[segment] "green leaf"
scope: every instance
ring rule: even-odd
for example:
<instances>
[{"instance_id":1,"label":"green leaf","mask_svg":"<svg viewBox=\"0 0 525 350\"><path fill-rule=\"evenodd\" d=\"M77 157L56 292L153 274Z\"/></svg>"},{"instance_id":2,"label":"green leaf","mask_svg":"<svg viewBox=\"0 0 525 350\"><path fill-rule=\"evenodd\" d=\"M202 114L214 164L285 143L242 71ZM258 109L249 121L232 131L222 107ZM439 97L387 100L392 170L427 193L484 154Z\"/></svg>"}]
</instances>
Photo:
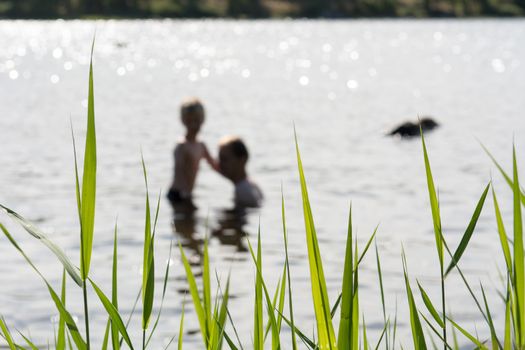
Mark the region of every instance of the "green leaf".
<instances>
[{"instance_id":1,"label":"green leaf","mask_svg":"<svg viewBox=\"0 0 525 350\"><path fill-rule=\"evenodd\" d=\"M117 222L115 223L114 232L113 257L112 270L112 303L115 309L118 311L118 250L117 248L118 244L117 235L118 229ZM119 334L118 327L111 322L111 335L113 350L119 350L120 348Z\"/></svg>"},{"instance_id":2,"label":"green leaf","mask_svg":"<svg viewBox=\"0 0 525 350\"><path fill-rule=\"evenodd\" d=\"M483 349L488 350L486 346L482 343L475 337L467 331L460 326L455 322L454 321L447 317L447 318L457 330L458 330L467 338L473 343L480 349Z\"/></svg>"},{"instance_id":3,"label":"green leaf","mask_svg":"<svg viewBox=\"0 0 525 350\"><path fill-rule=\"evenodd\" d=\"M67 327L78 349L79 350L85 350L87 347L85 342L80 334L77 326L73 318L68 311L67 311L60 298L45 278L17 243L11 235L4 226L0 222L0 229L8 239L12 245L16 248L26 261L41 278L44 282L56 307L59 312L61 317L65 320L66 327Z\"/></svg>"},{"instance_id":4,"label":"green leaf","mask_svg":"<svg viewBox=\"0 0 525 350\"><path fill-rule=\"evenodd\" d=\"M65 325L65 320L64 318L61 314L59 317L59 325L57 337L56 350L65 350L66 346ZM64 268L63 273L62 280L61 297L61 301L64 306L66 305L66 273Z\"/></svg>"},{"instance_id":5,"label":"green leaf","mask_svg":"<svg viewBox=\"0 0 525 350\"><path fill-rule=\"evenodd\" d=\"M11 350L17 350L17 348L13 340L10 332L7 326L3 317L0 317L0 330L1 330L8 345Z\"/></svg>"},{"instance_id":6,"label":"green leaf","mask_svg":"<svg viewBox=\"0 0 525 350\"><path fill-rule=\"evenodd\" d=\"M178 350L182 350L183 338L183 333L184 315L185 310L184 307L184 302L183 304L179 328L178 348Z\"/></svg>"},{"instance_id":7,"label":"green leaf","mask_svg":"<svg viewBox=\"0 0 525 350\"><path fill-rule=\"evenodd\" d=\"M179 247L184 267L186 272L186 276L188 283L190 292L197 315L199 322L201 333L205 347L208 348L208 338L206 322L206 318L203 307L201 301L199 293L193 272L180 243L179 242Z\"/></svg>"},{"instance_id":8,"label":"green leaf","mask_svg":"<svg viewBox=\"0 0 525 350\"><path fill-rule=\"evenodd\" d=\"M96 182L97 162L96 139L94 101L93 74L93 65L92 61L93 55L93 50L95 41L93 40L91 51L89 77L88 100L87 126L82 183L81 210L81 233L82 253L81 276L85 281L89 274L94 232L95 207L96 195Z\"/></svg>"},{"instance_id":9,"label":"green leaf","mask_svg":"<svg viewBox=\"0 0 525 350\"><path fill-rule=\"evenodd\" d=\"M32 236L37 239L49 249L59 260L68 273L73 279L77 285L81 287L83 282L78 272L78 268L74 266L70 260L62 250L62 249L50 240L47 237L42 231L30 222L14 211L0 204L0 208L6 211L9 216L18 223Z\"/></svg>"},{"instance_id":10,"label":"green leaf","mask_svg":"<svg viewBox=\"0 0 525 350\"><path fill-rule=\"evenodd\" d=\"M133 349L133 346L130 338L128 334L125 326L118 311L115 307L110 300L94 282L90 278L89 280L97 295L102 303L108 314L111 320L113 326L117 327L118 330L130 348Z\"/></svg>"},{"instance_id":11,"label":"green leaf","mask_svg":"<svg viewBox=\"0 0 525 350\"><path fill-rule=\"evenodd\" d=\"M482 210L490 186L490 182L486 187L482 195L479 200L468 226L464 233L459 245L454 254L452 260L445 273L445 277L454 267L458 263L468 244L473 233Z\"/></svg>"},{"instance_id":12,"label":"green leaf","mask_svg":"<svg viewBox=\"0 0 525 350\"><path fill-rule=\"evenodd\" d=\"M431 169L428 155L424 138L422 131L421 133L421 137L424 155L424 159L427 181L428 190L432 214L435 237L436 246L441 267L444 263L443 250L442 236L441 229L441 222L438 199L437 196L434 183Z\"/></svg>"},{"instance_id":13,"label":"green leaf","mask_svg":"<svg viewBox=\"0 0 525 350\"><path fill-rule=\"evenodd\" d=\"M313 303L316 317L317 329L320 350L330 349L337 349L337 343L330 313L329 301L323 269L320 251L311 208L308 196L307 186L304 173L297 140L297 136L295 136L296 151L299 175L302 195L306 237L308 253Z\"/></svg>"},{"instance_id":14,"label":"green leaf","mask_svg":"<svg viewBox=\"0 0 525 350\"><path fill-rule=\"evenodd\" d=\"M513 265L509 245L506 231L504 225L500 210L496 196L496 194L493 187L492 188L493 200L499 236L501 245L505 259L507 270L511 276L513 273Z\"/></svg>"},{"instance_id":15,"label":"green leaf","mask_svg":"<svg viewBox=\"0 0 525 350\"><path fill-rule=\"evenodd\" d=\"M509 187L514 191L513 186L514 188L513 181L509 175L507 174L496 160L484 145L480 143L482 147L487 154L491 159L504 178ZM524 205L525 207L525 192L522 188L520 198L522 205Z\"/></svg>"},{"instance_id":16,"label":"green leaf","mask_svg":"<svg viewBox=\"0 0 525 350\"><path fill-rule=\"evenodd\" d=\"M513 175L514 221L514 285L516 289L516 301L518 309L517 311L518 331L519 337L518 342L518 346L521 347L525 345L525 280L524 257L524 252L522 218L520 199L521 194L520 189L515 149L513 146Z\"/></svg>"},{"instance_id":17,"label":"green leaf","mask_svg":"<svg viewBox=\"0 0 525 350\"><path fill-rule=\"evenodd\" d=\"M288 281L288 300L290 316L290 326L292 330L295 329L294 319L293 312L292 291L290 271L289 267L288 246L287 232L286 225L285 207L284 194L281 188L281 208L282 218L283 232L285 252L285 257L286 273ZM292 341L292 349L297 350L296 332L292 331L291 333ZM282 317L282 312L280 312L280 317Z\"/></svg>"},{"instance_id":18,"label":"green leaf","mask_svg":"<svg viewBox=\"0 0 525 350\"><path fill-rule=\"evenodd\" d=\"M352 319L353 313L353 301L355 288L353 284L354 279L353 262L353 248L352 244L353 240L352 225L352 207L350 206L349 214L347 235L345 255L343 277L340 319L337 341L338 349L352 349L353 339L353 323L356 321Z\"/></svg>"},{"instance_id":19,"label":"green leaf","mask_svg":"<svg viewBox=\"0 0 525 350\"><path fill-rule=\"evenodd\" d=\"M410 315L410 321L412 333L414 348L416 350L426 350L427 348L425 340L425 337L418 314L418 310L415 303L412 291L407 273L406 260L404 252L402 254L403 265L405 284L408 302Z\"/></svg>"},{"instance_id":20,"label":"green leaf","mask_svg":"<svg viewBox=\"0 0 525 350\"><path fill-rule=\"evenodd\" d=\"M142 156L142 161L143 171L146 189L146 202L145 225L143 264L142 303L143 301L142 326L143 331L147 329L150 320L153 307L154 295L154 280L155 282L154 274L155 270L154 265L154 235L152 235L151 226L151 220L147 174L144 158Z\"/></svg>"},{"instance_id":21,"label":"green leaf","mask_svg":"<svg viewBox=\"0 0 525 350\"><path fill-rule=\"evenodd\" d=\"M443 321L439 315L439 314L433 305L429 297L423 288L418 281L417 283L423 300L425 305L430 313L433 317L436 322L438 323L441 328L444 328L444 324Z\"/></svg>"}]
</instances>

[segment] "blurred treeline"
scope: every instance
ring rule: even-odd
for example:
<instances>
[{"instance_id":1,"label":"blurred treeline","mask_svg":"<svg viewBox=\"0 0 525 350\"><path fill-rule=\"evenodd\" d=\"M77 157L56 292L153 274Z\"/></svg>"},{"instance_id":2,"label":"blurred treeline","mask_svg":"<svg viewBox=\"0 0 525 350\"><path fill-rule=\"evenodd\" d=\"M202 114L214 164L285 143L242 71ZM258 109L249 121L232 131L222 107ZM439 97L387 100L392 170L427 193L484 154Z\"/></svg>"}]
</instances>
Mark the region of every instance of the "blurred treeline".
<instances>
[{"instance_id":1,"label":"blurred treeline","mask_svg":"<svg viewBox=\"0 0 525 350\"><path fill-rule=\"evenodd\" d=\"M368 17L453 17L476 16L520 16L525 14L525 0L0 0L0 17L7 18L73 18L106 17L139 18L158 17L193 18L214 17L253 18L282 17L335 18Z\"/></svg>"}]
</instances>

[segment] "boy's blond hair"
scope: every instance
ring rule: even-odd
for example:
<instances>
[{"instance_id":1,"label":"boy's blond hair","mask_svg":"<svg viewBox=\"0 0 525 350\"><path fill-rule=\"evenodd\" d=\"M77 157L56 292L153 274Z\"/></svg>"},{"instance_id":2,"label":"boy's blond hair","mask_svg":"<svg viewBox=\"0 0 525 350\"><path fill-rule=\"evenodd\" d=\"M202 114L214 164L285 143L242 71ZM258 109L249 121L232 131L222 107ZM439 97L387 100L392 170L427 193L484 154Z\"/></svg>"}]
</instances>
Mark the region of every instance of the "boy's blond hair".
<instances>
[{"instance_id":1,"label":"boy's blond hair","mask_svg":"<svg viewBox=\"0 0 525 350\"><path fill-rule=\"evenodd\" d=\"M204 107L202 103L198 98L194 97L192 98L186 99L181 105L180 109L180 113L182 118L187 116L196 114L200 114L204 116Z\"/></svg>"}]
</instances>

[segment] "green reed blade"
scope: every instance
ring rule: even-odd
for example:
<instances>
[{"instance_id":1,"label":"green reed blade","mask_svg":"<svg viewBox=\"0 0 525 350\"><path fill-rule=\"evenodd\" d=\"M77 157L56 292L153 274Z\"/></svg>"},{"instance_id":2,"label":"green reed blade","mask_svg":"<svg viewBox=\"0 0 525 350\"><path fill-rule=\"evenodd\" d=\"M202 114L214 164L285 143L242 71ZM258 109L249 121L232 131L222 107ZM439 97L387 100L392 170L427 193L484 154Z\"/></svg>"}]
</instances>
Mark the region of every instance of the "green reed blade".
<instances>
[{"instance_id":1,"label":"green reed blade","mask_svg":"<svg viewBox=\"0 0 525 350\"><path fill-rule=\"evenodd\" d=\"M386 332L385 333L385 344L386 350L389 350L389 334L390 326L386 327L387 325L386 306L384 294L384 288L383 281L382 272L379 253L378 254L377 238L375 241L376 263L378 273L378 277L380 289L381 303L382 304L383 320L385 327ZM379 342L378 345L379 347Z\"/></svg>"},{"instance_id":2,"label":"green reed blade","mask_svg":"<svg viewBox=\"0 0 525 350\"><path fill-rule=\"evenodd\" d=\"M254 349L259 350L264 350L264 327L263 323L262 300L263 289L262 268L261 246L260 233L260 225L259 227L258 233L257 254L256 258L250 242L248 240L248 246L256 267L255 290L254 315ZM271 302L269 301L269 302L271 306Z\"/></svg>"},{"instance_id":3,"label":"green reed blade","mask_svg":"<svg viewBox=\"0 0 525 350\"><path fill-rule=\"evenodd\" d=\"M403 269L407 296L410 315L410 321L412 333L414 348L416 350L426 350L427 348L424 334L422 328L420 320L418 314L418 310L415 303L407 272L406 258L403 250L402 255Z\"/></svg>"},{"instance_id":4,"label":"green reed blade","mask_svg":"<svg viewBox=\"0 0 525 350\"><path fill-rule=\"evenodd\" d=\"M332 307L330 314L332 319L334 318L338 308L342 299L342 293L340 293L333 306Z\"/></svg>"},{"instance_id":5,"label":"green reed blade","mask_svg":"<svg viewBox=\"0 0 525 350\"><path fill-rule=\"evenodd\" d=\"M428 155L424 138L422 131L421 133L421 137L423 149L425 166L427 181L428 190L432 214L434 229L436 246L441 267L444 263L443 256L443 246L441 238L441 221L439 209L438 199L437 197L434 183Z\"/></svg>"},{"instance_id":6,"label":"green reed blade","mask_svg":"<svg viewBox=\"0 0 525 350\"><path fill-rule=\"evenodd\" d=\"M293 313L292 290L290 271L289 266L288 247L288 243L286 225L285 206L284 195L281 187L281 210L282 218L283 232L285 252L285 258L286 272L288 283L288 300L290 316L290 322L292 330L291 334L292 340L292 349L297 350L297 346L296 335L293 329L295 329L294 318ZM282 312L280 312L279 316L282 317Z\"/></svg>"},{"instance_id":7,"label":"green reed blade","mask_svg":"<svg viewBox=\"0 0 525 350\"><path fill-rule=\"evenodd\" d=\"M394 321L392 333L392 349L396 348L395 347L395 343L397 331L397 321L398 311L397 296L396 299L395 310L394 317Z\"/></svg>"},{"instance_id":8,"label":"green reed blade","mask_svg":"<svg viewBox=\"0 0 525 350\"><path fill-rule=\"evenodd\" d=\"M116 220L114 228L113 256L112 267L112 304L118 312L119 307L118 306L118 237L117 239L118 231L118 226ZM111 332L112 346L113 350L120 350L119 335L118 328L111 321Z\"/></svg>"},{"instance_id":9,"label":"green reed blade","mask_svg":"<svg viewBox=\"0 0 525 350\"><path fill-rule=\"evenodd\" d=\"M49 249L56 256L68 273L73 279L78 286L82 286L82 280L80 276L77 268L73 264L60 247L47 238L43 231L38 228L30 222L14 211L0 204L0 208L6 211L9 217L10 217L19 224L32 236L37 239Z\"/></svg>"},{"instance_id":10,"label":"green reed blade","mask_svg":"<svg viewBox=\"0 0 525 350\"><path fill-rule=\"evenodd\" d=\"M96 145L95 117L94 106L93 69L93 52L95 41L93 38L90 59L88 99L88 108L87 123L86 140L84 158L84 164L82 182L81 209L81 224L82 254L83 264L81 264L81 276L85 281L89 274L94 232L96 189L97 156Z\"/></svg>"},{"instance_id":11,"label":"green reed blade","mask_svg":"<svg viewBox=\"0 0 525 350\"><path fill-rule=\"evenodd\" d=\"M379 226L376 226L376 227L373 232L373 233L370 237L363 251L359 257L359 258L354 269L358 269L357 268L365 256L372 242L375 237Z\"/></svg>"},{"instance_id":12,"label":"green reed blade","mask_svg":"<svg viewBox=\"0 0 525 350\"><path fill-rule=\"evenodd\" d=\"M277 320L277 329L279 334L280 334L282 323L282 318L281 314L283 313L285 301L286 289L286 282L287 274L286 269L286 265L285 263L283 270L283 275L282 279L280 283L281 285L281 289L279 297L279 302L277 310L278 311Z\"/></svg>"},{"instance_id":13,"label":"green reed blade","mask_svg":"<svg viewBox=\"0 0 525 350\"><path fill-rule=\"evenodd\" d=\"M523 234L521 206L520 201L520 194L521 196L519 181L515 147L513 147L513 175L514 221L514 285L516 289L516 302L518 309L517 315L519 335L518 344L520 347L525 345L525 279Z\"/></svg>"},{"instance_id":14,"label":"green reed blade","mask_svg":"<svg viewBox=\"0 0 525 350\"><path fill-rule=\"evenodd\" d=\"M218 350L222 348L222 342L225 335L226 334L224 330L227 316L228 312L229 290L230 286L230 276L228 275L225 291L222 294L221 302L217 312L214 312L213 319L215 321L214 326L214 331L212 335L213 339L212 343L215 350ZM219 285L220 288L220 282Z\"/></svg>"},{"instance_id":15,"label":"green reed blade","mask_svg":"<svg viewBox=\"0 0 525 350\"><path fill-rule=\"evenodd\" d=\"M452 350L452 349L449 344L445 342L443 337L442 335L432 324L424 315L420 310L419 313L419 314L424 320L428 326L432 331L432 333L436 335L443 343L446 348L450 350ZM432 342L433 349L434 348L436 348L436 346L432 337L429 337L429 338Z\"/></svg>"},{"instance_id":16,"label":"green reed blade","mask_svg":"<svg viewBox=\"0 0 525 350\"><path fill-rule=\"evenodd\" d=\"M352 329L353 322L352 318L353 314L353 307L354 287L353 282L354 278L353 263L354 258L353 255L353 248L352 244L353 240L352 221L352 206L350 205L349 213L346 246L344 264L341 307L339 327L337 341L338 349L352 349L353 339L352 340L353 333Z\"/></svg>"},{"instance_id":17,"label":"green reed blade","mask_svg":"<svg viewBox=\"0 0 525 350\"><path fill-rule=\"evenodd\" d=\"M133 349L133 346L125 325L118 311L115 307L110 300L94 282L90 278L89 281L103 305L111 320L112 325L116 326L121 335L123 336L124 340L131 349Z\"/></svg>"},{"instance_id":18,"label":"green reed blade","mask_svg":"<svg viewBox=\"0 0 525 350\"><path fill-rule=\"evenodd\" d=\"M148 327L153 307L154 289L154 250L153 252L154 245L151 227L151 219L147 173L145 162L142 156L142 162L143 174L145 182L146 192L145 226L144 234L143 265L142 297L143 306L142 319L142 328L144 332ZM144 341L144 347L145 345L145 339Z\"/></svg>"},{"instance_id":19,"label":"green reed blade","mask_svg":"<svg viewBox=\"0 0 525 350\"><path fill-rule=\"evenodd\" d=\"M300 329L295 326L292 327L291 321L283 315L281 315L283 319L291 329L293 333L297 334L303 343L310 349L318 349L318 347L315 342L315 339L311 339L304 334Z\"/></svg>"},{"instance_id":20,"label":"green reed blade","mask_svg":"<svg viewBox=\"0 0 525 350\"><path fill-rule=\"evenodd\" d=\"M493 350L502 349L501 344L497 336L492 317L489 306L487 301L486 296L483 285L482 285L480 281L480 286L482 293L485 308L488 319L489 331L490 329L491 337L492 348Z\"/></svg>"},{"instance_id":21,"label":"green reed blade","mask_svg":"<svg viewBox=\"0 0 525 350\"><path fill-rule=\"evenodd\" d=\"M161 300L159 310L155 321L152 327L151 331L147 340L146 345L147 346L151 340L154 333L158 325L162 312L166 293L170 267L172 252L173 243L174 242L170 241L170 246L168 258L166 265L163 282L163 286Z\"/></svg>"},{"instance_id":22,"label":"green reed blade","mask_svg":"<svg viewBox=\"0 0 525 350\"><path fill-rule=\"evenodd\" d=\"M352 302L351 331L351 337L352 341L351 345L353 349L357 350L359 345L359 291L358 287L359 275L358 262L357 260L359 255L358 252L358 242L357 235L355 241L354 258L354 262L353 285L353 295Z\"/></svg>"},{"instance_id":23,"label":"green reed blade","mask_svg":"<svg viewBox=\"0 0 525 350\"><path fill-rule=\"evenodd\" d=\"M464 233L459 245L454 254L451 262L445 272L445 277L454 267L459 261L466 248L475 229L478 220L482 210L490 186L490 182L486 187L478 202L474 212L467 228Z\"/></svg>"},{"instance_id":24,"label":"green reed blade","mask_svg":"<svg viewBox=\"0 0 525 350\"><path fill-rule=\"evenodd\" d=\"M205 347L208 348L208 339L206 323L206 318L195 279L192 269L179 241L179 248L181 255L186 274L186 278L188 282L190 292L197 315L199 322L201 333Z\"/></svg>"},{"instance_id":25,"label":"green reed blade","mask_svg":"<svg viewBox=\"0 0 525 350\"><path fill-rule=\"evenodd\" d=\"M12 245L16 248L26 261L41 278L45 284L56 307L60 314L64 319L67 327L78 349L79 350L85 350L87 347L87 345L80 334L77 326L72 316L67 310L63 304L60 298L42 274L33 263L17 243L5 227L0 223L0 229L8 239Z\"/></svg>"},{"instance_id":26,"label":"green reed blade","mask_svg":"<svg viewBox=\"0 0 525 350\"><path fill-rule=\"evenodd\" d=\"M56 350L65 350L66 346L65 337L65 320L61 314L59 317L59 324L57 336ZM63 270L62 278L61 295L61 301L64 306L66 305L66 272L64 268Z\"/></svg>"},{"instance_id":27,"label":"green reed blade","mask_svg":"<svg viewBox=\"0 0 525 350\"><path fill-rule=\"evenodd\" d=\"M487 347L474 336L460 326L455 322L449 318L447 316L447 318L455 328L480 349L488 350Z\"/></svg>"},{"instance_id":28,"label":"green reed blade","mask_svg":"<svg viewBox=\"0 0 525 350\"><path fill-rule=\"evenodd\" d=\"M513 273L513 265L509 246L507 234L504 225L500 210L496 196L496 194L492 186L492 191L495 213L500 241L503 252L505 259L507 270L511 276Z\"/></svg>"},{"instance_id":29,"label":"green reed blade","mask_svg":"<svg viewBox=\"0 0 525 350\"><path fill-rule=\"evenodd\" d=\"M5 322L5 319L2 317L0 317L0 330L2 331L4 339L6 340L8 345L11 350L17 350L17 346L15 344L11 334Z\"/></svg>"},{"instance_id":30,"label":"green reed blade","mask_svg":"<svg viewBox=\"0 0 525 350\"><path fill-rule=\"evenodd\" d=\"M387 320L389 321L385 322L383 329L377 342L375 348L374 346L374 350L378 350L381 343L383 339L387 333L387 329L389 328L389 322L391 321Z\"/></svg>"},{"instance_id":31,"label":"green reed blade","mask_svg":"<svg viewBox=\"0 0 525 350\"><path fill-rule=\"evenodd\" d=\"M38 347L27 337L19 331L18 332L19 334L25 341L30 348L32 350L38 350Z\"/></svg>"},{"instance_id":32,"label":"green reed blade","mask_svg":"<svg viewBox=\"0 0 525 350\"><path fill-rule=\"evenodd\" d=\"M506 173L502 167L496 160L493 156L483 144L481 144L482 147L487 154L491 159L504 178L509 187L514 191L514 188L513 181L510 176ZM525 207L525 190L521 189L521 193L520 198L521 202Z\"/></svg>"},{"instance_id":33,"label":"green reed blade","mask_svg":"<svg viewBox=\"0 0 525 350\"><path fill-rule=\"evenodd\" d=\"M280 289L281 278L279 278L278 281L274 295L272 301L272 310L276 309L277 307L277 299ZM271 320L269 319L266 325L264 335L264 341L266 341L267 336L271 328Z\"/></svg>"},{"instance_id":34,"label":"green reed blade","mask_svg":"<svg viewBox=\"0 0 525 350\"><path fill-rule=\"evenodd\" d=\"M185 313L184 302L182 308L180 323L179 328L178 346L178 350L182 350L183 338L183 333L184 317Z\"/></svg>"},{"instance_id":35,"label":"green reed blade","mask_svg":"<svg viewBox=\"0 0 525 350\"><path fill-rule=\"evenodd\" d=\"M454 345L454 350L460 350L460 349L457 337L457 332L455 327L452 327L452 334Z\"/></svg>"},{"instance_id":36,"label":"green reed blade","mask_svg":"<svg viewBox=\"0 0 525 350\"><path fill-rule=\"evenodd\" d=\"M319 338L320 350L333 349L337 349L337 343L330 313L329 301L324 274L319 246L316 233L313 216L308 196L308 192L297 140L297 135L295 135L295 140L298 168L302 195L306 237L307 241L310 273L313 301L317 324L317 330Z\"/></svg>"},{"instance_id":37,"label":"green reed blade","mask_svg":"<svg viewBox=\"0 0 525 350\"><path fill-rule=\"evenodd\" d=\"M512 348L512 341L511 334L512 330L511 317L511 299L509 293L510 295L510 284L511 283L507 282L507 288L508 294L505 303L505 312L504 335L504 343L503 350L511 350Z\"/></svg>"},{"instance_id":38,"label":"green reed blade","mask_svg":"<svg viewBox=\"0 0 525 350\"><path fill-rule=\"evenodd\" d=\"M363 329L363 349L365 350L369 350L368 340L367 335L366 329L367 329L365 321L364 314L362 319Z\"/></svg>"},{"instance_id":39,"label":"green reed blade","mask_svg":"<svg viewBox=\"0 0 525 350\"><path fill-rule=\"evenodd\" d=\"M425 305L430 313L434 319L439 325L442 329L444 327L444 323L439 314L433 305L430 298L426 292L420 284L418 280L417 282L418 286L423 300Z\"/></svg>"},{"instance_id":40,"label":"green reed blade","mask_svg":"<svg viewBox=\"0 0 525 350\"><path fill-rule=\"evenodd\" d=\"M203 295L203 307L206 318L206 333L209 340L214 323L212 317L211 289L210 270L209 265L208 242L208 237L206 237L204 241L202 267L203 271L202 275Z\"/></svg>"},{"instance_id":41,"label":"green reed blade","mask_svg":"<svg viewBox=\"0 0 525 350\"><path fill-rule=\"evenodd\" d=\"M101 349L104 350L108 350L109 336L111 328L111 321L109 317L108 316L108 321L106 322L106 326L104 334L104 336Z\"/></svg>"},{"instance_id":42,"label":"green reed blade","mask_svg":"<svg viewBox=\"0 0 525 350\"><path fill-rule=\"evenodd\" d=\"M230 348L230 350L238 350L238 349L231 338L230 338L226 332L224 334L224 338L225 338L227 343Z\"/></svg>"}]
</instances>

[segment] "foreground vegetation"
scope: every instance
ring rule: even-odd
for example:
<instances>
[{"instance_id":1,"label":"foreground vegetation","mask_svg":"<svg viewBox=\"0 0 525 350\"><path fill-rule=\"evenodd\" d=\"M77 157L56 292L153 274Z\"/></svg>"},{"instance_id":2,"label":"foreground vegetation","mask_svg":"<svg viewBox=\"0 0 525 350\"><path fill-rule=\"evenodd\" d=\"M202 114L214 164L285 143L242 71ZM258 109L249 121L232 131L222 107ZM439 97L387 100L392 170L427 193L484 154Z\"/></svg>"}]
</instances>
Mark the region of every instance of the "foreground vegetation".
<instances>
[{"instance_id":1,"label":"foreground vegetation","mask_svg":"<svg viewBox=\"0 0 525 350\"><path fill-rule=\"evenodd\" d=\"M185 18L223 17L236 18L273 18L277 17L312 18L394 17L443 17L486 16L521 16L525 14L525 0L0 0L0 18L81 18L92 17L141 18L162 17Z\"/></svg>"},{"instance_id":2,"label":"foreground vegetation","mask_svg":"<svg viewBox=\"0 0 525 350\"><path fill-rule=\"evenodd\" d=\"M441 301L432 301L424 287L419 284L414 289L407 271L405 257L402 253L406 294L409 310L409 318L405 323L409 325L414 343L406 347L420 350L429 348L458 349L457 335L462 334L476 349L525 349L525 265L522 208L525 204L525 195L519 184L516 155L514 150L512 172L510 176L493 160L513 192L513 227L511 239L507 235L507 230L500 211L495 190L490 183L484 188L459 245L452 250L442 231L439 200L433 178L427 150L423 135L421 137L428 192L441 280ZM296 137L296 152L301 190L316 329L315 336L310 336L295 326L284 199L281 204L285 260L281 277L274 291L270 290L264 277L260 233L255 246L249 245L255 269L252 344L241 344L228 308L230 289L229 277L226 281L217 281L217 292L213 300L207 241L203 250L201 287L183 250L179 247L195 312L199 322L203 348L210 349L230 348L281 349L281 335L283 327L290 328L291 347L296 350L301 342L308 349L387 349L402 348L396 338L398 315L387 315L385 306L380 257L376 247L376 258L383 311L383 326L379 337L373 341L367 337L367 328L360 310L359 283L360 265L374 240L377 229L372 233L364 247L359 248L353 231L351 207L349 214L344 270L342 278L342 291L334 304L330 305L324 274L323 265L298 144ZM160 198L153 212L150 207L146 166L142 162L146 190L144 232L142 289L138 299L142 304L142 344L134 344L128 332L128 325L135 308L126 316L119 310L118 289L117 227L115 225L111 293L104 292L90 276L90 266L94 235L97 161L92 65L90 65L89 77L87 131L82 178L78 170L74 137L76 192L80 230L80 263L78 267L38 228L16 212L1 204L1 208L28 233L50 249L64 267L61 291L56 291L20 246L14 236L0 223L1 232L41 278L60 316L59 325L53 345L55 349L91 349L89 308L88 289L92 289L107 313L107 322L102 349L147 348L159 322L169 274L169 262L164 269L161 300L154 300L155 280L155 234ZM504 278L505 290L502 296L501 311L505 315L503 328L496 326L482 285L480 295L476 295L460 267L460 261L472 237L489 192L492 194L495 218L506 267ZM478 309L480 317L488 325L489 333L479 336L459 325L446 309L446 276L451 273L458 273ZM38 348L29 337L19 332L16 336L9 327L9 321L0 316L0 334L9 350ZM66 281L69 277L75 283L71 288L82 288L84 333L68 310ZM182 349L184 330L184 309L178 331L166 347L175 346ZM153 315L153 302L160 304L158 315ZM334 324L333 318L337 312L340 316L339 324ZM498 333L495 328L502 328L504 333ZM415 301L418 293L422 303Z\"/></svg>"}]
</instances>

